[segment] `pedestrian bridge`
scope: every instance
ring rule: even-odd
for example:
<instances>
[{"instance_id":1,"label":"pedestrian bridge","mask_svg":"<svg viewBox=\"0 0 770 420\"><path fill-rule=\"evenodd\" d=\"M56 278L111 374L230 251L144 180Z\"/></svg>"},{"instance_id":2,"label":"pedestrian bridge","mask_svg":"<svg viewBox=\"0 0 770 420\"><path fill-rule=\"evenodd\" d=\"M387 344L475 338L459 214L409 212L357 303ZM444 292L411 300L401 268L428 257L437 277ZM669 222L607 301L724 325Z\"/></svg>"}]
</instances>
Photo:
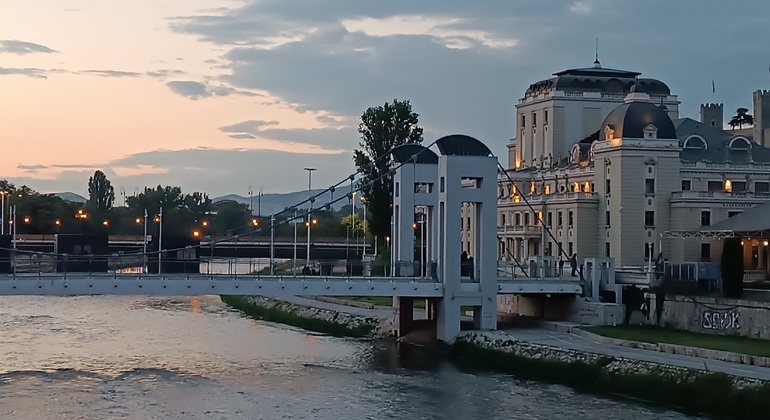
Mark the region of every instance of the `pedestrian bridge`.
<instances>
[{"instance_id":1,"label":"pedestrian bridge","mask_svg":"<svg viewBox=\"0 0 770 420\"><path fill-rule=\"evenodd\" d=\"M164 274L48 273L0 275L0 295L143 295L160 296L225 295L256 295L272 297L293 296L388 296L421 298L444 297L444 284L429 277L337 276L201 274ZM511 278L498 278L498 294L581 294L581 284L573 278L555 278L535 279L523 277ZM461 282L459 290L454 291L459 295L477 293L481 283L469 279Z\"/></svg>"}]
</instances>

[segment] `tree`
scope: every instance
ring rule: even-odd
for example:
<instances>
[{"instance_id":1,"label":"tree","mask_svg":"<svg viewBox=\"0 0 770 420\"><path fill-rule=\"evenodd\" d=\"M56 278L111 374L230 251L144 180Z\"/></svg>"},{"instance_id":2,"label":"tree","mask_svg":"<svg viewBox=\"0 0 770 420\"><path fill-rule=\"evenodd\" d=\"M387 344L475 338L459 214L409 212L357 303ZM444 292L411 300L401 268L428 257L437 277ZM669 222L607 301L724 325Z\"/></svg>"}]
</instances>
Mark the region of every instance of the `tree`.
<instances>
[{"instance_id":1,"label":"tree","mask_svg":"<svg viewBox=\"0 0 770 420\"><path fill-rule=\"evenodd\" d=\"M362 193L364 197L371 223L371 234L378 237L378 241L384 242L386 236L390 236L390 224L392 213L392 176L390 172L392 160L390 152L394 147L410 143L421 143L423 139L423 128L418 125L418 114L413 112L409 100L400 101L395 98L392 103L386 103L382 106L368 108L362 115L358 130L362 137L360 144L362 150L354 149L354 162L363 179Z\"/></svg>"},{"instance_id":2,"label":"tree","mask_svg":"<svg viewBox=\"0 0 770 420\"><path fill-rule=\"evenodd\" d=\"M736 111L736 115L732 117L728 124L731 128L735 129L736 125L740 130L743 125L753 125L753 116L750 114L748 114L748 108L738 108Z\"/></svg>"},{"instance_id":3,"label":"tree","mask_svg":"<svg viewBox=\"0 0 770 420\"><path fill-rule=\"evenodd\" d=\"M98 169L90 179L89 177L88 188L89 198L86 205L91 209L96 211L105 212L109 211L111 209L115 199L114 189L104 173Z\"/></svg>"}]
</instances>

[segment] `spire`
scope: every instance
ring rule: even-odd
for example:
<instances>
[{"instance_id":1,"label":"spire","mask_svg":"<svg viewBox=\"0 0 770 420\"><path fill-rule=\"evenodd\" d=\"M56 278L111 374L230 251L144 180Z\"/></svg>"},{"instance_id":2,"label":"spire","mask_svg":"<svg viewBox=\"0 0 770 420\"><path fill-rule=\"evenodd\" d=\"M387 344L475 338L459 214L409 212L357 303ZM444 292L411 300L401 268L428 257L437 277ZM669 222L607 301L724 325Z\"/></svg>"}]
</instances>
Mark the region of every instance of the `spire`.
<instances>
[{"instance_id":1,"label":"spire","mask_svg":"<svg viewBox=\"0 0 770 420\"><path fill-rule=\"evenodd\" d=\"M599 41L597 36L596 40L595 51L595 60L593 64L593 67L596 68L601 68L601 66L600 62L598 58L598 53Z\"/></svg>"}]
</instances>

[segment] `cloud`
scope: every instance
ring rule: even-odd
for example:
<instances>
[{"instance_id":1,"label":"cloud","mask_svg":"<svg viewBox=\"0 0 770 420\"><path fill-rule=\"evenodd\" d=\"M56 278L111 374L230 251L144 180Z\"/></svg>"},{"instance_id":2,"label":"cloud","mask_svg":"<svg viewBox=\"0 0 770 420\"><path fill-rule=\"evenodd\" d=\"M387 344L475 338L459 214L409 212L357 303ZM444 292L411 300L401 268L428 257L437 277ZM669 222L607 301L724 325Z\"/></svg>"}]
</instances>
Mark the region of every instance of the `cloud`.
<instances>
[{"instance_id":1,"label":"cloud","mask_svg":"<svg viewBox=\"0 0 770 420\"><path fill-rule=\"evenodd\" d=\"M164 79L172 76L176 76L185 74L185 72L181 70L159 69L161 70L149 71L144 74L150 77L161 79Z\"/></svg>"},{"instance_id":2,"label":"cloud","mask_svg":"<svg viewBox=\"0 0 770 420\"><path fill-rule=\"evenodd\" d=\"M109 70L84 70L76 72L77 74L90 75L94 75L104 77L113 77L117 78L126 77L136 77L141 76L141 73L133 72L129 71Z\"/></svg>"},{"instance_id":3,"label":"cloud","mask_svg":"<svg viewBox=\"0 0 770 420\"><path fill-rule=\"evenodd\" d=\"M21 169L28 173L35 173L42 169L46 169L49 167L46 165L30 165L18 164L16 168Z\"/></svg>"},{"instance_id":4,"label":"cloud","mask_svg":"<svg viewBox=\"0 0 770 420\"><path fill-rule=\"evenodd\" d=\"M257 137L251 134L243 133L239 133L241 134L233 134L228 136L235 139L256 139Z\"/></svg>"},{"instance_id":5,"label":"cloud","mask_svg":"<svg viewBox=\"0 0 770 420\"><path fill-rule=\"evenodd\" d=\"M35 68L10 68L0 67L0 76L7 75L20 75L29 77L34 78L39 78L46 79L48 71L43 69Z\"/></svg>"},{"instance_id":6,"label":"cloud","mask_svg":"<svg viewBox=\"0 0 770 420\"><path fill-rule=\"evenodd\" d=\"M222 127L218 130L225 133L236 133L229 136L238 139L259 139L270 140L292 145L306 145L316 147L318 149L302 149L302 152L323 153L337 153L357 147L357 132L348 126L307 129L289 129L275 128L277 121L250 120Z\"/></svg>"},{"instance_id":7,"label":"cloud","mask_svg":"<svg viewBox=\"0 0 770 420\"><path fill-rule=\"evenodd\" d=\"M570 11L576 14L581 15L588 14L593 11L593 4L588 1L575 1L570 7Z\"/></svg>"},{"instance_id":8,"label":"cloud","mask_svg":"<svg viewBox=\"0 0 770 420\"><path fill-rule=\"evenodd\" d=\"M404 16L393 16L379 19L371 18L360 18L353 20L343 20L342 25L350 32L361 32L372 37L395 36L428 36L449 48L463 49L478 46L503 49L514 47L519 44L518 40L509 38L499 37L489 32L479 29L467 29L460 26L468 20L454 17L437 17L417 15L408 15Z\"/></svg>"},{"instance_id":9,"label":"cloud","mask_svg":"<svg viewBox=\"0 0 770 420\"><path fill-rule=\"evenodd\" d=\"M234 95L251 96L259 96L261 95L243 90L239 90L223 85L213 85L208 83L204 83L192 81L172 81L165 84L175 93L193 100L197 100L203 98Z\"/></svg>"},{"instance_id":10,"label":"cloud","mask_svg":"<svg viewBox=\"0 0 770 420\"><path fill-rule=\"evenodd\" d=\"M0 40L0 53L8 53L20 55L24 55L38 53L42 53L46 54L51 53L55 53L56 51L46 46L34 43L15 40Z\"/></svg>"},{"instance_id":11,"label":"cloud","mask_svg":"<svg viewBox=\"0 0 770 420\"><path fill-rule=\"evenodd\" d=\"M279 124L279 122L274 120L269 121L257 120L249 120L243 122L221 127L220 126L219 131L227 133L240 133L244 132L253 134L261 129L261 128L269 126L274 126Z\"/></svg>"}]
</instances>

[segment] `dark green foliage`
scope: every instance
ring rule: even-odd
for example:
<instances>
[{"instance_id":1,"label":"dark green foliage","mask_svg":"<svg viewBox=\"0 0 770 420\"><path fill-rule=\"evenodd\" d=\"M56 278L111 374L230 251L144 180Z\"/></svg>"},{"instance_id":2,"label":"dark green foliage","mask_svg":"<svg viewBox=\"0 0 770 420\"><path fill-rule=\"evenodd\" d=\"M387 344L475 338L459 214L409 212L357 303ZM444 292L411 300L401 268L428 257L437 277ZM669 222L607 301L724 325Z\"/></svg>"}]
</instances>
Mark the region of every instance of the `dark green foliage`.
<instances>
[{"instance_id":1,"label":"dark green foliage","mask_svg":"<svg viewBox=\"0 0 770 420\"><path fill-rule=\"evenodd\" d=\"M89 177L88 188L89 197L86 206L89 211L93 212L97 212L105 214L111 209L115 199L114 189L104 173L98 169L90 179Z\"/></svg>"},{"instance_id":2,"label":"dark green foliage","mask_svg":"<svg viewBox=\"0 0 770 420\"><path fill-rule=\"evenodd\" d=\"M721 273L723 289L723 293L725 297L738 298L742 297L743 287L744 266L743 263L743 246L740 238L725 238L721 259Z\"/></svg>"},{"instance_id":3,"label":"dark green foliage","mask_svg":"<svg viewBox=\"0 0 770 420\"><path fill-rule=\"evenodd\" d=\"M234 308L255 319L295 326L306 330L319 332L340 337L369 337L374 329L374 325L362 325L356 328L352 328L333 322L325 320L305 317L300 316L293 312L289 312L275 308L256 305L249 302L242 296L221 296L222 301Z\"/></svg>"},{"instance_id":4,"label":"dark green foliage","mask_svg":"<svg viewBox=\"0 0 770 420\"><path fill-rule=\"evenodd\" d=\"M732 117L728 124L731 128L735 129L736 125L741 130L743 125L751 125L754 123L752 114L748 114L749 109L745 108L738 108L736 111L736 115Z\"/></svg>"},{"instance_id":5,"label":"dark green foliage","mask_svg":"<svg viewBox=\"0 0 770 420\"><path fill-rule=\"evenodd\" d=\"M363 183L368 186L362 190L366 202L372 237L376 235L381 245L385 243L385 237L390 235L390 223L392 211L392 177L389 173L392 160L389 153L393 147L409 143L421 143L423 139L423 128L418 125L418 114L413 111L409 100L401 101L394 99L392 103L386 103L381 106L368 108L362 115L358 130L362 137L360 144L362 150L354 149L354 162L359 172L363 177Z\"/></svg>"},{"instance_id":6,"label":"dark green foliage","mask_svg":"<svg viewBox=\"0 0 770 420\"><path fill-rule=\"evenodd\" d=\"M693 371L689 375L669 374L661 370L643 374L627 374L611 372L605 368L613 358L600 358L595 363L572 362L530 358L488 349L483 349L467 343L458 343L451 347L451 356L461 367L471 370L500 371L529 379L569 385L580 391L600 395L609 395L647 401L694 413L702 413L730 418L765 418L770 397L770 383L759 387L738 389L734 386L731 377L720 373L701 373Z\"/></svg>"}]
</instances>

